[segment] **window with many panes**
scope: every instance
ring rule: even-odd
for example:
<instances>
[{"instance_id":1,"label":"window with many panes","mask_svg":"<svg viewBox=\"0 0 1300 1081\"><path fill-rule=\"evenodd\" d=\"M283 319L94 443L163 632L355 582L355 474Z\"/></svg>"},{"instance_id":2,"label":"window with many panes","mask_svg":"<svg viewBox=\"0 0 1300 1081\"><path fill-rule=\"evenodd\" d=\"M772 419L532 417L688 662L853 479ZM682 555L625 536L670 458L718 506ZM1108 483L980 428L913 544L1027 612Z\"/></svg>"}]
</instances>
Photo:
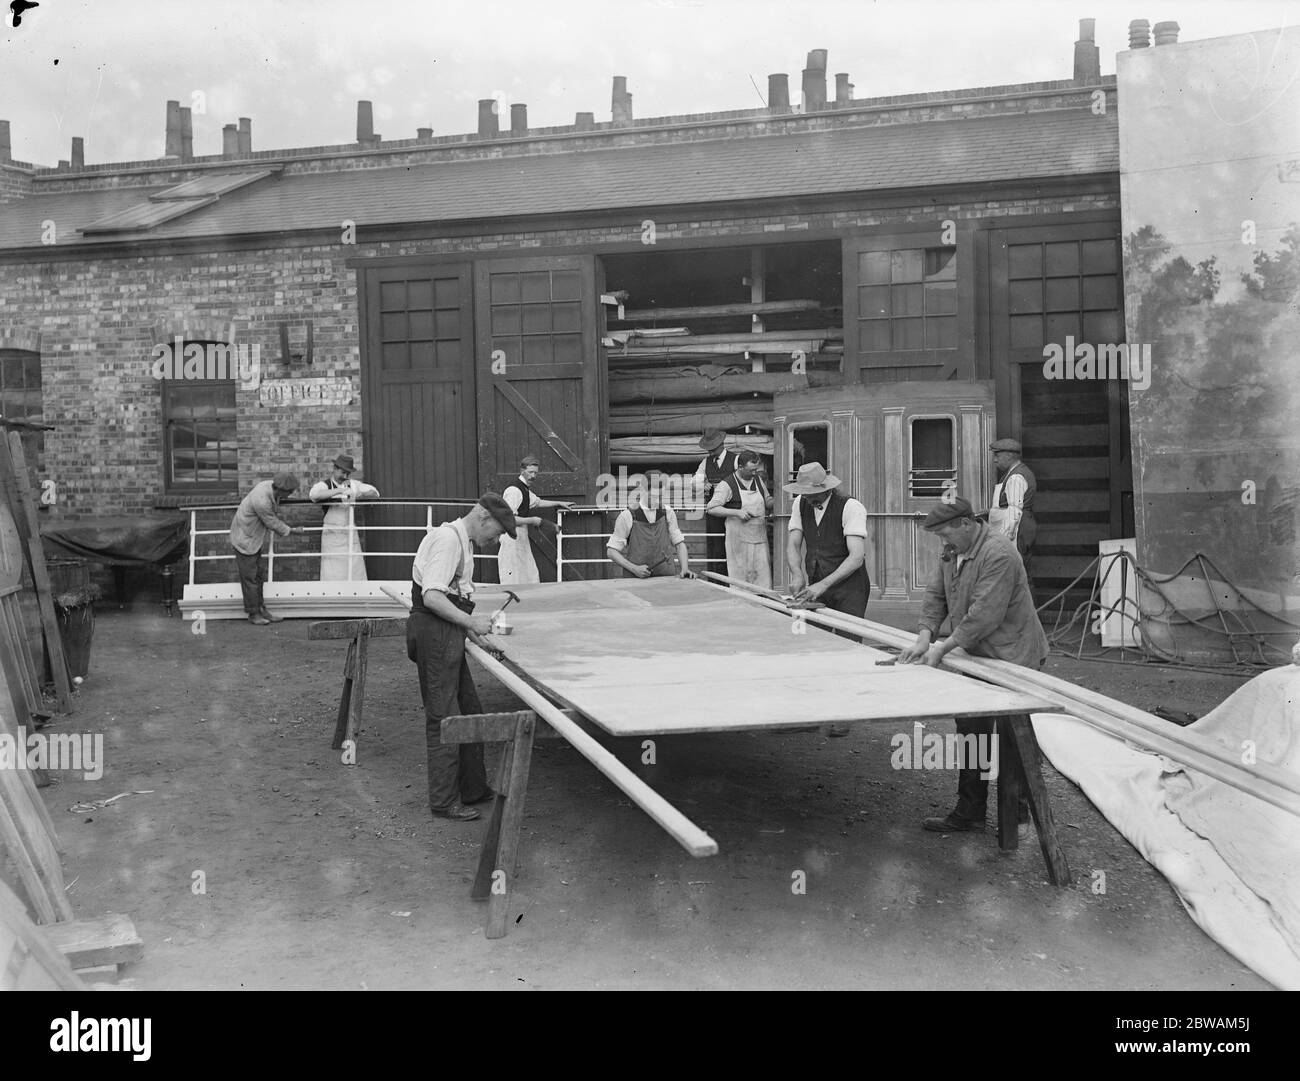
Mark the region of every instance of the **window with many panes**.
<instances>
[{"instance_id":1,"label":"window with many panes","mask_svg":"<svg viewBox=\"0 0 1300 1081\"><path fill-rule=\"evenodd\" d=\"M1062 344L1068 335L1076 341L1102 345L1125 340L1120 299L1119 246L1118 239L1096 239L1010 245L1008 252L1010 323L1010 344L1012 348L1039 349L1048 343Z\"/></svg>"},{"instance_id":2,"label":"window with many panes","mask_svg":"<svg viewBox=\"0 0 1300 1081\"><path fill-rule=\"evenodd\" d=\"M11 420L21 420L38 423L43 421L40 354L32 351L3 348L0 352L0 415ZM25 433L24 440L27 452L43 450L43 432L34 432L29 440Z\"/></svg>"},{"instance_id":3,"label":"window with many panes","mask_svg":"<svg viewBox=\"0 0 1300 1081\"><path fill-rule=\"evenodd\" d=\"M162 405L164 440L164 483L168 493L236 490L238 481L235 380L203 380L171 379L162 381Z\"/></svg>"},{"instance_id":4,"label":"window with many panes","mask_svg":"<svg viewBox=\"0 0 1300 1081\"><path fill-rule=\"evenodd\" d=\"M859 253L858 283L859 352L864 353L906 352L926 350L955 349L957 345L956 252L954 248L912 248L893 250L864 251Z\"/></svg>"}]
</instances>

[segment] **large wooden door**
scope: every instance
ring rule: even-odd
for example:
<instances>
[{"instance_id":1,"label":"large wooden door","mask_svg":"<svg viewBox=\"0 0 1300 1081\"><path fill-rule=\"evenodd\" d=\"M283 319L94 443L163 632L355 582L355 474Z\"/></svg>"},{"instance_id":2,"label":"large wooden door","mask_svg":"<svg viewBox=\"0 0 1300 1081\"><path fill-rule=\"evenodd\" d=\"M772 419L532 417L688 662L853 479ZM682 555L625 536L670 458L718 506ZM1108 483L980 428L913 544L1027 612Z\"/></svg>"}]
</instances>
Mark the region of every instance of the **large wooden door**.
<instances>
[{"instance_id":1,"label":"large wooden door","mask_svg":"<svg viewBox=\"0 0 1300 1081\"><path fill-rule=\"evenodd\" d=\"M477 496L477 478L473 308L471 271L468 263L366 268L362 284L362 359L364 474L385 499L466 500ZM370 533L365 543L369 551L415 551L422 537L425 513L421 508L382 507L365 509L365 524L410 527L406 532ZM411 557L369 558L368 575L375 579L407 579L410 574Z\"/></svg>"},{"instance_id":2,"label":"large wooden door","mask_svg":"<svg viewBox=\"0 0 1300 1081\"><path fill-rule=\"evenodd\" d=\"M520 458L533 453L541 460L541 471L532 488L539 496L592 502L605 457L607 401L603 391L602 357L598 348L600 320L595 259L588 256L483 261L476 264L475 286L477 338L479 479L481 487L499 491L517 476Z\"/></svg>"},{"instance_id":3,"label":"large wooden door","mask_svg":"<svg viewBox=\"0 0 1300 1081\"><path fill-rule=\"evenodd\" d=\"M1119 227L1117 220L992 230L989 245L989 340L992 368L997 383L998 435L1022 441L1025 461L1037 479L1035 514L1039 525L1032 566L1036 597L1041 603L1067 586L1096 557L1098 541L1122 536L1131 519L1132 480L1127 421L1127 385L1120 380L1048 380L1044 375L1044 347L1049 344L1117 344L1125 341ZM1090 580L1076 586L1075 599L1086 599Z\"/></svg>"}]
</instances>

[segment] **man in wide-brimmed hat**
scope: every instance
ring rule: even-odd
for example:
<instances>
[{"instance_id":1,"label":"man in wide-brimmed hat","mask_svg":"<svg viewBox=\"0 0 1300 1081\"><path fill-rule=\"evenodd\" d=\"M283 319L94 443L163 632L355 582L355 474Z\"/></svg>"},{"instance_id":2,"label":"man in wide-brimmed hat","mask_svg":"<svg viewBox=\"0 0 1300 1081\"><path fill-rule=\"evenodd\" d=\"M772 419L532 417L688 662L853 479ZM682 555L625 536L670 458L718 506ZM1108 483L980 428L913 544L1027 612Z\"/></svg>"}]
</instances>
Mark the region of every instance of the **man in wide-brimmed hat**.
<instances>
[{"instance_id":1,"label":"man in wide-brimmed hat","mask_svg":"<svg viewBox=\"0 0 1300 1081\"><path fill-rule=\"evenodd\" d=\"M1048 642L1036 613L1022 560L1012 542L976 517L969 501L956 497L935 507L924 520L922 528L937 535L946 551L926 590L916 642L901 653L900 663L924 663L937 668L949 651L959 646L972 655L999 659L1039 669L1048 655ZM933 832L984 831L988 786L978 767L960 769L956 808L944 818L926 818L922 827ZM994 731L993 718L956 719L958 735L975 734L987 739ZM952 627L947 639L937 640L945 620ZM1027 801L1021 800L1021 821L1027 821Z\"/></svg>"},{"instance_id":2,"label":"man in wide-brimmed hat","mask_svg":"<svg viewBox=\"0 0 1300 1081\"><path fill-rule=\"evenodd\" d=\"M796 496L791 506L786 553L792 588L797 599L820 601L828 607L860 618L864 617L869 597L870 581L865 562L867 533L865 508L861 502L837 492L841 479L827 472L821 463L813 462L801 466L794 481L783 485L785 491Z\"/></svg>"},{"instance_id":3,"label":"man in wide-brimmed hat","mask_svg":"<svg viewBox=\"0 0 1300 1081\"><path fill-rule=\"evenodd\" d=\"M1026 575L1030 575L1032 550L1036 534L1036 520L1033 509L1036 486L1035 476L1022 461L1022 445L1017 439L1002 437L989 445L1000 478L994 487L987 519L990 526L1007 537L1016 547L1026 568Z\"/></svg>"},{"instance_id":4,"label":"man in wide-brimmed hat","mask_svg":"<svg viewBox=\"0 0 1300 1081\"><path fill-rule=\"evenodd\" d=\"M700 506L704 506L710 500L717 485L735 473L738 467L738 454L726 448L726 433L720 428L706 428L697 444L707 453L701 461L693 478L694 490L702 496ZM725 536L725 527L723 519L705 514L705 528L708 535L706 543L707 569L717 571L726 570L720 564L726 561Z\"/></svg>"},{"instance_id":5,"label":"man in wide-brimmed hat","mask_svg":"<svg viewBox=\"0 0 1300 1081\"><path fill-rule=\"evenodd\" d=\"M321 537L321 562L319 579L323 581L347 580L365 582L367 576L359 531L350 517L348 507L359 501L372 501L381 498L378 489L355 478L355 461L350 454L339 454L333 462L330 477L313 485L308 496L315 502L327 504Z\"/></svg>"},{"instance_id":6,"label":"man in wide-brimmed hat","mask_svg":"<svg viewBox=\"0 0 1300 1081\"><path fill-rule=\"evenodd\" d=\"M464 516L429 531L419 546L412 568L412 609L407 626L407 655L418 667L419 686L425 714L429 808L433 816L462 822L479 818L479 812L471 805L493 797L485 776L482 744L442 744L440 723L445 716L482 713L482 708L465 653L465 637L491 634L491 616L473 614L474 544L487 545L502 536L516 536L514 512L499 494L488 491Z\"/></svg>"}]
</instances>

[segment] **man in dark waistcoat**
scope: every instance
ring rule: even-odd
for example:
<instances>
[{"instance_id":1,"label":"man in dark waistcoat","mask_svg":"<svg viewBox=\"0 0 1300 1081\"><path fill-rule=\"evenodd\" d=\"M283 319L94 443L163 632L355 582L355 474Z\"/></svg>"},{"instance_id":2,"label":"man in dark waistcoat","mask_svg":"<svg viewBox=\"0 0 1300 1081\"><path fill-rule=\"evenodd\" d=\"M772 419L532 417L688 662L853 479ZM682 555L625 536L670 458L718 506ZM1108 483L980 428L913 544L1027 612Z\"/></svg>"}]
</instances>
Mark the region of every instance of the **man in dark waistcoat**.
<instances>
[{"instance_id":1,"label":"man in dark waistcoat","mask_svg":"<svg viewBox=\"0 0 1300 1081\"><path fill-rule=\"evenodd\" d=\"M864 618L869 596L870 582L866 566L866 512L862 502L838 493L839 479L815 462L801 466L795 481L784 485L784 490L796 496L791 507L787 545L787 562L791 577L790 588L798 600L818 600L830 608L860 618Z\"/></svg>"},{"instance_id":2,"label":"man in dark waistcoat","mask_svg":"<svg viewBox=\"0 0 1300 1081\"><path fill-rule=\"evenodd\" d=\"M703 495L700 506L706 506L718 484L734 474L739 467L738 453L726 450L726 434L722 429L707 428L699 441L699 445L708 455L701 461L694 476L694 489ZM726 573L725 525L723 519L705 514L706 542L706 556L710 561L705 568L720 573Z\"/></svg>"},{"instance_id":3,"label":"man in dark waistcoat","mask_svg":"<svg viewBox=\"0 0 1300 1081\"><path fill-rule=\"evenodd\" d=\"M500 495L487 491L465 516L429 531L418 549L412 569L412 611L407 623L407 655L417 665L420 690L425 712L429 809L434 816L465 822L480 817L473 805L494 796L485 776L482 744L442 744L440 725L445 716L483 713L465 653L465 637L490 634L491 616L473 616L473 545L487 545L502 535L515 536L514 514Z\"/></svg>"},{"instance_id":4,"label":"man in dark waistcoat","mask_svg":"<svg viewBox=\"0 0 1300 1081\"><path fill-rule=\"evenodd\" d=\"M1021 442L1005 437L990 444L994 464L1001 477L994 488L987 520L990 526L1012 542L1020 555L1032 588L1031 556L1037 530L1033 507L1036 490L1035 476L1021 460L1022 450Z\"/></svg>"}]
</instances>

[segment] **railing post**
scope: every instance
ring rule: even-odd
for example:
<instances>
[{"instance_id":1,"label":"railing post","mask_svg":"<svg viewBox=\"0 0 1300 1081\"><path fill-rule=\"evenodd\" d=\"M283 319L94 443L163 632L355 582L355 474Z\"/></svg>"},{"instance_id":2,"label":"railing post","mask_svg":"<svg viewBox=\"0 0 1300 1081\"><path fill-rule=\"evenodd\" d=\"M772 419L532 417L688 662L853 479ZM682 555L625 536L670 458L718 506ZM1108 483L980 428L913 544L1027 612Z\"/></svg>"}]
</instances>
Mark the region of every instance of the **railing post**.
<instances>
[{"instance_id":1,"label":"railing post","mask_svg":"<svg viewBox=\"0 0 1300 1081\"><path fill-rule=\"evenodd\" d=\"M275 537L275 533L271 533L268 551L268 573L266 581L268 584L274 582Z\"/></svg>"},{"instance_id":2,"label":"railing post","mask_svg":"<svg viewBox=\"0 0 1300 1081\"><path fill-rule=\"evenodd\" d=\"M350 583L353 579L353 540L355 532L355 520L354 516L355 504L349 503L345 506L347 510L347 572L345 580ZM323 529L322 531L322 547L323 545ZM323 551L322 553L322 564L323 562Z\"/></svg>"},{"instance_id":3,"label":"railing post","mask_svg":"<svg viewBox=\"0 0 1300 1081\"><path fill-rule=\"evenodd\" d=\"M563 583L563 542L565 509L561 507L557 511L556 555L557 583Z\"/></svg>"},{"instance_id":4,"label":"railing post","mask_svg":"<svg viewBox=\"0 0 1300 1081\"><path fill-rule=\"evenodd\" d=\"M189 585L193 586L195 582L195 570L197 513L197 509L191 508L189 513L190 521L189 526L190 530L189 541Z\"/></svg>"}]
</instances>

